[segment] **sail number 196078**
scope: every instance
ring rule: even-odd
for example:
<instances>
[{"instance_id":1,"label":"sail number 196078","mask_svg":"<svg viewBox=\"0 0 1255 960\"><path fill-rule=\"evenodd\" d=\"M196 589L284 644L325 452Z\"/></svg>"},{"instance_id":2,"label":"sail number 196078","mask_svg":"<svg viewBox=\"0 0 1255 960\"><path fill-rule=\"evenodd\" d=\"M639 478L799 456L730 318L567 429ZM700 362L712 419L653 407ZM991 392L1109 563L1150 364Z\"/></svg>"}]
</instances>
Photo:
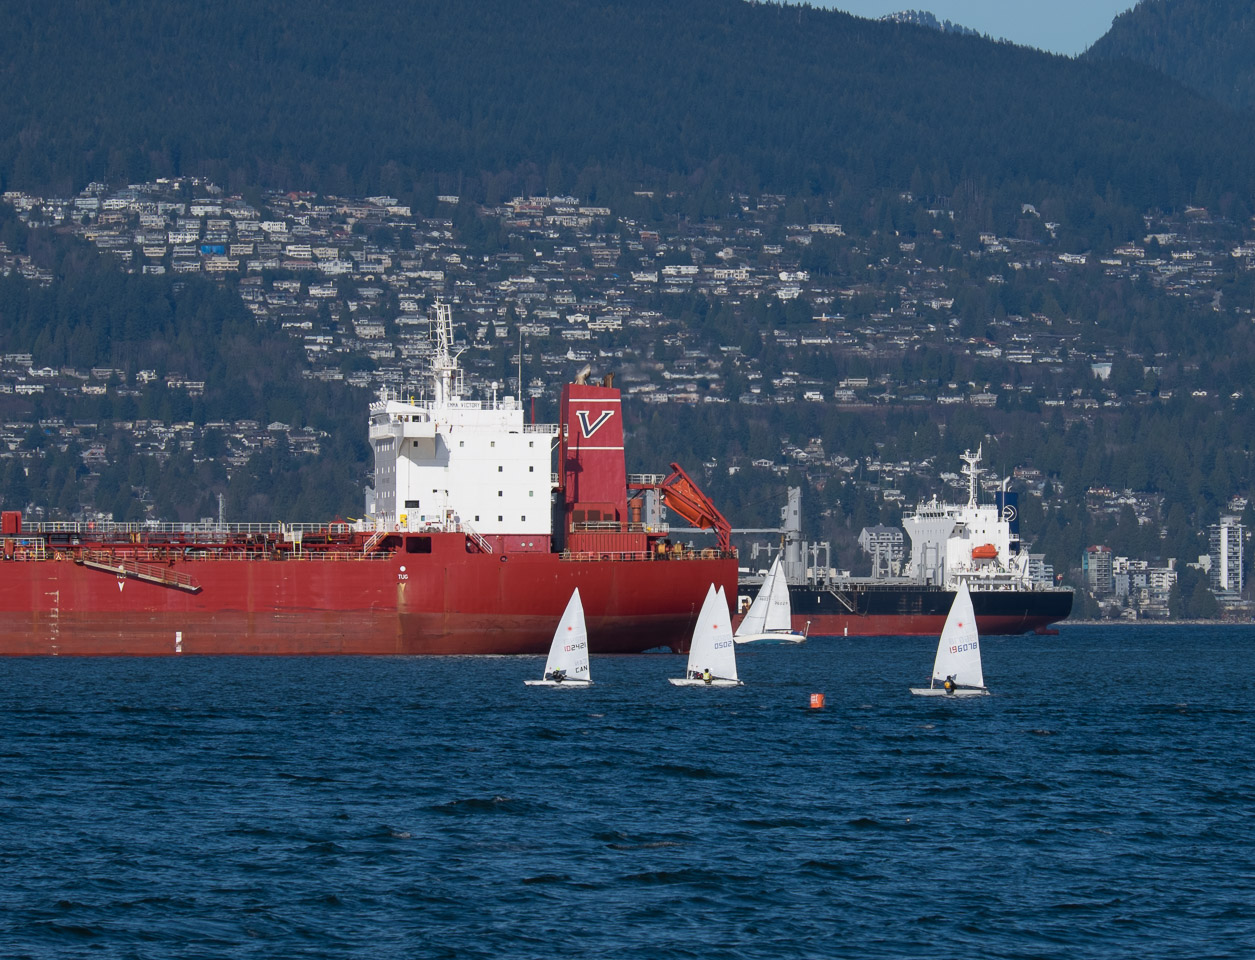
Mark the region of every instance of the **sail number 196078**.
<instances>
[{"instance_id":1,"label":"sail number 196078","mask_svg":"<svg viewBox=\"0 0 1255 960\"><path fill-rule=\"evenodd\" d=\"M978 641L971 641L961 644L953 645L949 648L949 652L953 654L978 649Z\"/></svg>"}]
</instances>

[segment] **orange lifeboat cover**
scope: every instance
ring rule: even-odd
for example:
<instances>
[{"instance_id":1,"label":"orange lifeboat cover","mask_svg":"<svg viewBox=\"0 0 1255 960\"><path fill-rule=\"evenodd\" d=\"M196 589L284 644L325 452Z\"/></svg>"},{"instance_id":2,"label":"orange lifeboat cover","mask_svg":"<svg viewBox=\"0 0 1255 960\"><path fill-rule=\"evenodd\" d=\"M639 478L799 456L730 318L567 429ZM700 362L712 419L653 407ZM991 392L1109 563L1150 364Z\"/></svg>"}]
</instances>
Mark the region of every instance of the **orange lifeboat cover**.
<instances>
[{"instance_id":1,"label":"orange lifeboat cover","mask_svg":"<svg viewBox=\"0 0 1255 960\"><path fill-rule=\"evenodd\" d=\"M991 544L986 544L973 548L972 555L973 559L996 559L997 555L997 548Z\"/></svg>"}]
</instances>

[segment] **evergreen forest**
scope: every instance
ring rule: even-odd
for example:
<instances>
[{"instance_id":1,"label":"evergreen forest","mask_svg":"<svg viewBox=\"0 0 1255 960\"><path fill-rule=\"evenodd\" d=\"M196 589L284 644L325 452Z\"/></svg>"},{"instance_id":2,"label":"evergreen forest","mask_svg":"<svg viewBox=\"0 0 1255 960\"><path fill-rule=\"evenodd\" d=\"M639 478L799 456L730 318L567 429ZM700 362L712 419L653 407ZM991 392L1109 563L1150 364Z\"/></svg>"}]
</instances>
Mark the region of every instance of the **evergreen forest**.
<instances>
[{"instance_id":1,"label":"evergreen forest","mask_svg":"<svg viewBox=\"0 0 1255 960\"><path fill-rule=\"evenodd\" d=\"M921 195L964 195L984 215L1028 192L1066 195L1080 220L1103 220L1106 211L1193 202L1211 206L1228 193L1247 200L1255 186L1255 130L1222 107L1132 62L1064 58L1017 46L901 23L869 21L809 6L720 0L605 0L410 0L384 4L367 0L233 0L190 6L150 0L12 0L0 42L0 188L73 192L91 181L118 183L181 175L203 176L234 192L261 186L347 195L391 194L427 213L441 192L493 203L517 194L571 193L591 202L623 196L640 184L672 183L712 200L733 190L825 195L908 188Z\"/></svg>"},{"instance_id":2,"label":"evergreen forest","mask_svg":"<svg viewBox=\"0 0 1255 960\"><path fill-rule=\"evenodd\" d=\"M1123 60L1150 66L1190 88L1236 110L1250 111L1255 105L1255 8L1246 0L1144 0L1115 19L1110 30L1087 51L1086 57L1096 60Z\"/></svg>"}]
</instances>

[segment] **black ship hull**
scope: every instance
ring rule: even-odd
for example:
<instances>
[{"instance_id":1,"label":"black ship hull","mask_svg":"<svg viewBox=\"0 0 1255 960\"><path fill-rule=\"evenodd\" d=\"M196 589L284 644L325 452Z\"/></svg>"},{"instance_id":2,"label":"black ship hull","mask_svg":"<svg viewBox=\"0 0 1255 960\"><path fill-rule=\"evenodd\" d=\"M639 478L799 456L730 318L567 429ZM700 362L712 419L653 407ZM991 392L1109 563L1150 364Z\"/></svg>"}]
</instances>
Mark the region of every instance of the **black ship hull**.
<instances>
[{"instance_id":1,"label":"black ship hull","mask_svg":"<svg viewBox=\"0 0 1255 960\"><path fill-rule=\"evenodd\" d=\"M856 580L841 581L828 586L789 585L793 627L801 631L809 623L810 636L862 636L939 635L955 595L954 591L931 585ZM980 635L1010 635L1047 631L1050 625L1065 619L1072 613L1073 590L1045 588L1034 590L1015 589L971 590L971 594Z\"/></svg>"}]
</instances>

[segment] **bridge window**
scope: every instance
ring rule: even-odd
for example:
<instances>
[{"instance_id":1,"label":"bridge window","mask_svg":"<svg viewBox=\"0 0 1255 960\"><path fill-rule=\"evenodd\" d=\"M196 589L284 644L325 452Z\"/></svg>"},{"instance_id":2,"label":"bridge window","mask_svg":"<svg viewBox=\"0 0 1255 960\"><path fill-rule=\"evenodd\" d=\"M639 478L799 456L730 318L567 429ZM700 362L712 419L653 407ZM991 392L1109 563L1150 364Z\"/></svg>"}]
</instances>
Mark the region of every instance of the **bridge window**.
<instances>
[{"instance_id":1,"label":"bridge window","mask_svg":"<svg viewBox=\"0 0 1255 960\"><path fill-rule=\"evenodd\" d=\"M432 551L432 541L430 537L408 537L406 540L406 553L411 554L430 554Z\"/></svg>"}]
</instances>

